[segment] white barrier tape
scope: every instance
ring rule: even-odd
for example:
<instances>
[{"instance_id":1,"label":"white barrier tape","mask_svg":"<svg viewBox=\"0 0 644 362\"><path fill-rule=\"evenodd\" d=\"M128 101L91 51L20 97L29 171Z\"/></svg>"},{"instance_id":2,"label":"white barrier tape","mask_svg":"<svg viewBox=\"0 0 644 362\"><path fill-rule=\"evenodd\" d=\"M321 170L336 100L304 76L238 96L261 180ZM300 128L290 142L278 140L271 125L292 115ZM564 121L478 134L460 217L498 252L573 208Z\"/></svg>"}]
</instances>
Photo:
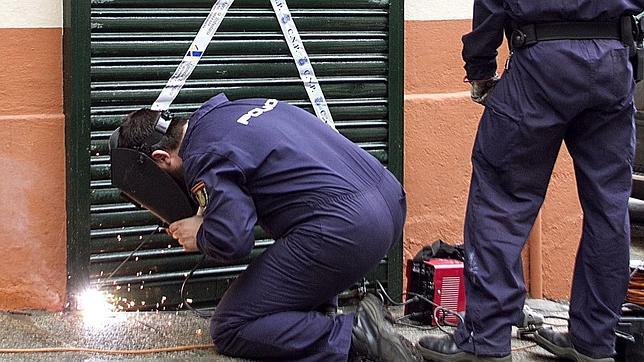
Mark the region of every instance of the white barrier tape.
<instances>
[{"instance_id":1,"label":"white barrier tape","mask_svg":"<svg viewBox=\"0 0 644 362\"><path fill-rule=\"evenodd\" d=\"M299 34L285 0L271 0L271 3L293 58L298 69L301 80L302 80L317 117L332 128L335 129L334 121L323 93Z\"/></svg>"},{"instance_id":2,"label":"white barrier tape","mask_svg":"<svg viewBox=\"0 0 644 362\"><path fill-rule=\"evenodd\" d=\"M182 61L150 109L157 111L164 111L168 109L177 96L196 67L234 0L217 0L192 43ZM317 117L332 128L335 129L333 118L309 58L285 0L270 0L290 51L295 62L300 76Z\"/></svg>"},{"instance_id":3,"label":"white barrier tape","mask_svg":"<svg viewBox=\"0 0 644 362\"><path fill-rule=\"evenodd\" d=\"M217 0L192 43L182 61L150 109L157 111L161 111L168 110L170 106L177 96L194 70L219 27L234 0Z\"/></svg>"}]
</instances>

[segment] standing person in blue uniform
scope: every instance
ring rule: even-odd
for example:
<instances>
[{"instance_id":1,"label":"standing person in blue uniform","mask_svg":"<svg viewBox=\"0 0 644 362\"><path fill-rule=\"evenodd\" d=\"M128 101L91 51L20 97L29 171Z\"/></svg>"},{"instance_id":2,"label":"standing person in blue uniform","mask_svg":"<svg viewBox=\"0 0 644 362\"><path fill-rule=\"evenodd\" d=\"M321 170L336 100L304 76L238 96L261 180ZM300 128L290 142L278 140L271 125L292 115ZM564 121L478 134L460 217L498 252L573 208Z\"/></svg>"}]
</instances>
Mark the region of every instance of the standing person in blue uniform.
<instances>
[{"instance_id":1,"label":"standing person in blue uniform","mask_svg":"<svg viewBox=\"0 0 644 362\"><path fill-rule=\"evenodd\" d=\"M186 184L200 205L201 214L170 224L168 231L188 251L200 251L217 260L230 261L246 257L254 246L253 227L258 222L275 240L275 244L250 264L229 288L219 303L211 322L211 335L219 352L231 356L274 361L346 361L349 355L383 361L407 361L422 360L411 343L395 332L379 299L371 294L361 302L356 314L328 315L319 309L375 267L401 235L406 213L405 193L397 180L373 157L306 111L273 99L250 99L230 101L221 93L207 102L193 114L189 122L174 118L165 137L155 145L146 145L145 141L153 131L160 113L144 109L128 115L121 126L119 145L140 150L150 155L161 168Z\"/></svg>"},{"instance_id":2,"label":"standing person in blue uniform","mask_svg":"<svg viewBox=\"0 0 644 362\"><path fill-rule=\"evenodd\" d=\"M560 357L580 361L610 361L614 352L614 331L627 288L630 232L627 203L631 190L631 167L634 151L634 118L632 69L627 46L631 20L622 23L622 17L643 12L644 0L586 0L572 1L550 0L474 0L473 31L463 37L463 56L468 79L472 86L472 99L487 106L480 122L472 157L473 171L464 230L467 306L465 319L453 336L425 337L419 341L419 348L426 359L438 361L511 361L511 325L519 318L525 298L525 291L520 254L543 200L563 140L573 158L579 196L584 214L583 230L575 264L570 304L569 330L566 334L543 329L535 337L538 344ZM510 36L512 55L500 81L496 75L496 56L505 32Z\"/></svg>"}]
</instances>

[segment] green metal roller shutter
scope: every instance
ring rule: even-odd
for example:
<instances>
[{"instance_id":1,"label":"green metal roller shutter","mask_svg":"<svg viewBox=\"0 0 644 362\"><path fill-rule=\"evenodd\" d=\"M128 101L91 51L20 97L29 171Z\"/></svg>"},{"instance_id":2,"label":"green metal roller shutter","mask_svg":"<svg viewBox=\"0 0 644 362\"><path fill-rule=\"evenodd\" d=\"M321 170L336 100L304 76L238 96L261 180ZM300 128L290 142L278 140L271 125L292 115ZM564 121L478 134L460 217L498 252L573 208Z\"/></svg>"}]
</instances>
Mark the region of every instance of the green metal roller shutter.
<instances>
[{"instance_id":1,"label":"green metal roller shutter","mask_svg":"<svg viewBox=\"0 0 644 362\"><path fill-rule=\"evenodd\" d=\"M178 64L215 0L91 0L90 128L85 134L90 137L89 147L90 187L88 196L76 195L80 206L85 199L89 207L89 233L84 241L82 232L71 233L82 239L73 241L82 245L72 247L89 257L89 270L74 264L88 262L77 256L71 270L89 273L89 282L120 297L126 309L175 309L180 302L178 291L186 273L199 259L200 255L184 253L180 246L165 234L156 234L110 281L105 278L156 226L156 219L147 211L138 209L121 198L110 182L108 138L126 113L152 103ZM371 153L400 177L402 173L402 64L400 43L392 45L394 39L401 43L402 5L382 0L289 0L288 4L320 81L339 131ZM173 112L187 116L203 102L219 92L225 92L229 98L268 97L284 100L313 112L268 0L236 0L201 62L172 107ZM206 263L198 270L188 286L189 296L197 306L204 306L215 301L247 263L273 243L259 227L256 231L256 246L249 259L229 265ZM400 293L401 251L398 246L369 276L382 281L396 293ZM75 225L80 230L88 230L82 225Z\"/></svg>"}]
</instances>

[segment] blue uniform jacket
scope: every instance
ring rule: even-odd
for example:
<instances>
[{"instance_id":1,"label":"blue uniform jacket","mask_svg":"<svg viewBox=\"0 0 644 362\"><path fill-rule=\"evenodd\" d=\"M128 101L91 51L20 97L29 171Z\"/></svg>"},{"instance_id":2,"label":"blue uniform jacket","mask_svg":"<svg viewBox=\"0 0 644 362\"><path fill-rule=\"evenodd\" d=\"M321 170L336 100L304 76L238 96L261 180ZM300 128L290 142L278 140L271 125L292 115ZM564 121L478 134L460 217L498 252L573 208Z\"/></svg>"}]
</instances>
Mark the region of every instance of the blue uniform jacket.
<instances>
[{"instance_id":1,"label":"blue uniform jacket","mask_svg":"<svg viewBox=\"0 0 644 362\"><path fill-rule=\"evenodd\" d=\"M579 0L575 1L555 0L474 0L473 31L463 37L463 57L468 79L473 80L489 79L495 74L497 67L496 59L497 51L503 40L504 30L508 30L511 23L524 24L563 21L607 20L618 20L622 15L638 14L644 11L644 0Z\"/></svg>"},{"instance_id":2,"label":"blue uniform jacket","mask_svg":"<svg viewBox=\"0 0 644 362\"><path fill-rule=\"evenodd\" d=\"M275 238L279 238L297 225L307 222L311 217L311 205L343 195L357 192L376 183L386 171L380 162L356 145L329 127L309 112L282 102L264 99L248 99L229 101L224 94L219 94L207 102L192 115L179 152L185 169L187 187L201 193L201 198L207 197L203 223L197 235L197 244L200 250L210 256L225 260L238 259L247 256L254 244L253 228L257 221Z\"/></svg>"}]
</instances>

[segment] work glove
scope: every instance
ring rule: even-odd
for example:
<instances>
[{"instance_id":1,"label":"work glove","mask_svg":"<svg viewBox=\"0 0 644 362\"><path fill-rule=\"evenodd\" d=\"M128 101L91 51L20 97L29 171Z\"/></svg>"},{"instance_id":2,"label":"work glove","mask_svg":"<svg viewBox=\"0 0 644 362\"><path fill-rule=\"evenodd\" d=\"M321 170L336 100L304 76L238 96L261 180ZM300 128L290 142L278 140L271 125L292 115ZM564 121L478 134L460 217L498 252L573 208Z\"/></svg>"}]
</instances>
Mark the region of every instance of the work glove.
<instances>
[{"instance_id":1,"label":"work glove","mask_svg":"<svg viewBox=\"0 0 644 362\"><path fill-rule=\"evenodd\" d=\"M475 80L469 81L471 85L471 97L473 101L480 104L485 105L488 96L494 88L496 84L500 78L497 73L491 78L483 80Z\"/></svg>"}]
</instances>

